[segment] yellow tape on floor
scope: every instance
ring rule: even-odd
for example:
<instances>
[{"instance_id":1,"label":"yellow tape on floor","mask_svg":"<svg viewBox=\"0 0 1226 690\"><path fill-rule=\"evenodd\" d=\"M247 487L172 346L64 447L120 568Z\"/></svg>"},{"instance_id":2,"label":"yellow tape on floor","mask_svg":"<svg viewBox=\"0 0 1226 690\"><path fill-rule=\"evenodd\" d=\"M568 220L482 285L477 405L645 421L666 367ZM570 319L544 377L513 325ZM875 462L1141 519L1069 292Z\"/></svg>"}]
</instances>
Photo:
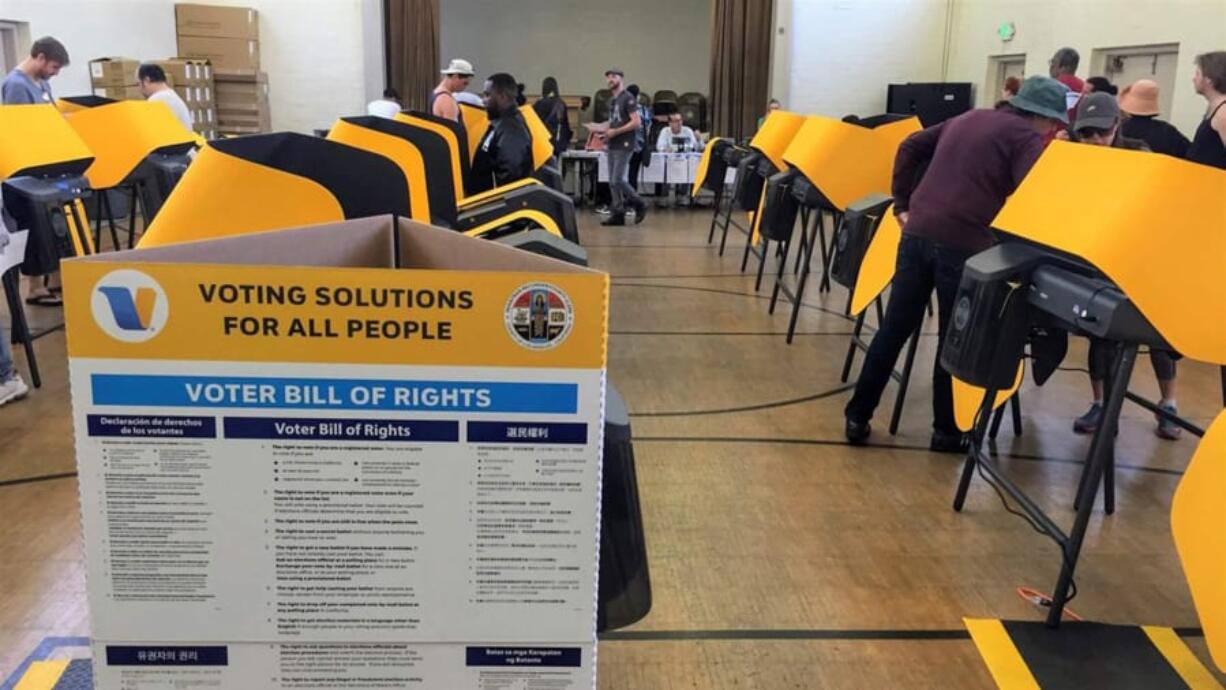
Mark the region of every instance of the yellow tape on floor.
<instances>
[{"instance_id":1,"label":"yellow tape on floor","mask_svg":"<svg viewBox=\"0 0 1226 690\"><path fill-rule=\"evenodd\" d=\"M963 619L979 652L1000 690L1039 690L1039 686L1000 620L991 619Z\"/></svg>"},{"instance_id":2,"label":"yellow tape on floor","mask_svg":"<svg viewBox=\"0 0 1226 690\"><path fill-rule=\"evenodd\" d=\"M1154 645L1170 664L1191 690L1222 690L1222 686L1195 656L1170 627L1142 626L1143 630Z\"/></svg>"},{"instance_id":3,"label":"yellow tape on floor","mask_svg":"<svg viewBox=\"0 0 1226 690\"><path fill-rule=\"evenodd\" d=\"M68 659L46 661L36 661L31 664L21 679L14 688L14 690L52 690L70 664Z\"/></svg>"}]
</instances>

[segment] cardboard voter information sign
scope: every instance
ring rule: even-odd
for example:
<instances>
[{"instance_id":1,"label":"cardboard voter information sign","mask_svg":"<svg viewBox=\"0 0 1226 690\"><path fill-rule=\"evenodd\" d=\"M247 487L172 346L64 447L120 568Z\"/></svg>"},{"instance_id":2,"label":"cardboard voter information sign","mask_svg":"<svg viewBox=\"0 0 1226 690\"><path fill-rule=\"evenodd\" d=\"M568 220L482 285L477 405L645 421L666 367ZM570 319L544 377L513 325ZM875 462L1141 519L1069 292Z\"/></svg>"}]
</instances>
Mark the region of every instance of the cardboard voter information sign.
<instances>
[{"instance_id":1,"label":"cardboard voter information sign","mask_svg":"<svg viewBox=\"0 0 1226 690\"><path fill-rule=\"evenodd\" d=\"M65 263L66 313L97 688L590 688L594 683L596 569L608 286L604 274L411 222L384 217L89 257Z\"/></svg>"}]
</instances>

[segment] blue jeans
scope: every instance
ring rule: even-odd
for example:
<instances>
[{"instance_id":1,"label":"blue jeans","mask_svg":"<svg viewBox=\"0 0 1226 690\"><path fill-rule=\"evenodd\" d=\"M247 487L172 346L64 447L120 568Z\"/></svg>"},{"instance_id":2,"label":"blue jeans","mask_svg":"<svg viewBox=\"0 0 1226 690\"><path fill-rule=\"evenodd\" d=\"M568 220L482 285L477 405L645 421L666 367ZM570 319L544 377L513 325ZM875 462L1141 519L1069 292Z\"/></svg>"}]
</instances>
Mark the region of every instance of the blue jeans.
<instances>
[{"instance_id":1,"label":"blue jeans","mask_svg":"<svg viewBox=\"0 0 1226 690\"><path fill-rule=\"evenodd\" d=\"M634 154L632 151L619 149L608 149L609 181L612 199L611 210L614 214L624 214L627 202L635 209L641 208L643 203L629 181L631 158Z\"/></svg>"},{"instance_id":2,"label":"blue jeans","mask_svg":"<svg viewBox=\"0 0 1226 690\"><path fill-rule=\"evenodd\" d=\"M13 364L12 353L9 334L6 329L0 327L0 383L8 381L16 372Z\"/></svg>"},{"instance_id":3,"label":"blue jeans","mask_svg":"<svg viewBox=\"0 0 1226 690\"><path fill-rule=\"evenodd\" d=\"M938 304L940 337L942 342L957 292L964 263L974 253L943 247L926 238L904 233L900 242L889 301L882 324L872 340L856 384L855 392L844 411L848 418L863 422L870 420L888 382L899 355L910 337L922 324L932 291L936 289ZM951 377L940 365L940 346L938 346L933 373L933 430L951 433L958 433L953 413Z\"/></svg>"}]
</instances>

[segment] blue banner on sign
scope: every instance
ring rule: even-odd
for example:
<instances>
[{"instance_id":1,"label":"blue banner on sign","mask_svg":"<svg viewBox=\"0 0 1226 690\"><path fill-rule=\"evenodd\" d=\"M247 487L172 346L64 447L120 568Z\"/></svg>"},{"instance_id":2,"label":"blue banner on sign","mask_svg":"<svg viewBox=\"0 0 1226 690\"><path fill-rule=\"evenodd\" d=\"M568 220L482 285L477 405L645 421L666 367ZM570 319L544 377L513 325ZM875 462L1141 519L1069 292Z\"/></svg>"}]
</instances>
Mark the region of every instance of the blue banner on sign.
<instances>
[{"instance_id":1,"label":"blue banner on sign","mask_svg":"<svg viewBox=\"0 0 1226 690\"><path fill-rule=\"evenodd\" d=\"M554 648L534 647L466 647L466 666L471 667L505 666L532 667L581 667L581 657L582 649L578 647L558 647Z\"/></svg>"},{"instance_id":2,"label":"blue banner on sign","mask_svg":"<svg viewBox=\"0 0 1226 690\"><path fill-rule=\"evenodd\" d=\"M224 436L230 439L348 440L353 441L409 442L459 442L459 423L455 421L424 421L355 419L293 418L225 417L224 422Z\"/></svg>"},{"instance_id":3,"label":"blue banner on sign","mask_svg":"<svg viewBox=\"0 0 1226 690\"><path fill-rule=\"evenodd\" d=\"M113 646L109 645L105 648L107 666L228 666L228 648L224 646Z\"/></svg>"},{"instance_id":4,"label":"blue banner on sign","mask_svg":"<svg viewBox=\"0 0 1226 690\"><path fill-rule=\"evenodd\" d=\"M92 437L157 437L180 438L214 438L216 434L216 419L211 417L146 415L87 415L88 434Z\"/></svg>"},{"instance_id":5,"label":"blue banner on sign","mask_svg":"<svg viewBox=\"0 0 1226 690\"><path fill-rule=\"evenodd\" d=\"M343 409L573 414L577 411L578 385L567 383L527 383L351 379L236 377L93 374L91 378L92 402L97 405L224 408Z\"/></svg>"},{"instance_id":6,"label":"blue banner on sign","mask_svg":"<svg viewBox=\"0 0 1226 690\"><path fill-rule=\"evenodd\" d=\"M579 423L488 422L468 422L467 427L467 442L473 443L526 444L574 444L581 445L587 443L587 425Z\"/></svg>"}]
</instances>

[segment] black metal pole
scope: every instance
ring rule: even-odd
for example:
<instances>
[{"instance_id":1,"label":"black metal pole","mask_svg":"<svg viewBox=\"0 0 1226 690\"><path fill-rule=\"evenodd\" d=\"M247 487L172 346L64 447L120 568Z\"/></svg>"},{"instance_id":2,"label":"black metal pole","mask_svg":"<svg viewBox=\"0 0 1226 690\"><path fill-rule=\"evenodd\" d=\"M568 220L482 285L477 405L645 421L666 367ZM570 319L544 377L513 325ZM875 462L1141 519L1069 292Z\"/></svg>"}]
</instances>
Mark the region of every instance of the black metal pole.
<instances>
[{"instance_id":1,"label":"black metal pole","mask_svg":"<svg viewBox=\"0 0 1226 690\"><path fill-rule=\"evenodd\" d=\"M1114 433L1136 357L1138 347L1137 343L1123 343L1117 350L1105 402L1103 422L1092 443L1088 460L1086 481L1082 483L1077 500L1078 508L1073 527L1063 548L1062 566L1046 621L1048 627L1057 627L1060 623L1064 606L1068 599L1069 589L1093 508L1094 500L1114 445Z\"/></svg>"},{"instance_id":2,"label":"black metal pole","mask_svg":"<svg viewBox=\"0 0 1226 690\"><path fill-rule=\"evenodd\" d=\"M954 500L953 507L955 511L961 512L975 468L979 461L980 448L985 437L992 413L992 404L997 393L996 389L990 388L985 391L985 395L979 411L967 456ZM934 366L942 366L938 361Z\"/></svg>"}]
</instances>

